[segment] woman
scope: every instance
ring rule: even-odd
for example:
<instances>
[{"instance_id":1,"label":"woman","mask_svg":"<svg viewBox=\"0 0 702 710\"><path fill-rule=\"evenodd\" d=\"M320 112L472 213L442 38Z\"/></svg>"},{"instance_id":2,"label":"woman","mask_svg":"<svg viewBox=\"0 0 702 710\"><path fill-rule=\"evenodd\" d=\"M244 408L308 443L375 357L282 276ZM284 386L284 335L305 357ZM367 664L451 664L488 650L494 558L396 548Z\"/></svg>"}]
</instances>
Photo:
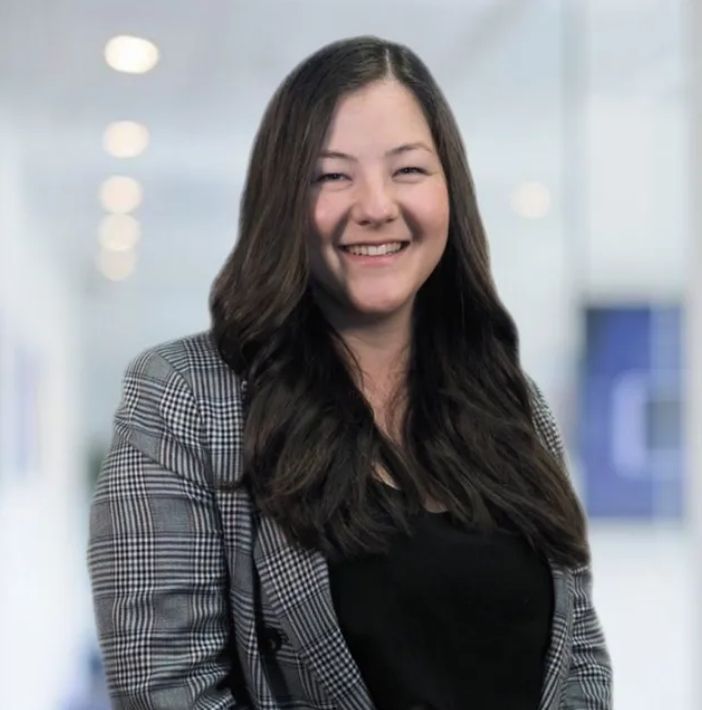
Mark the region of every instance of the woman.
<instances>
[{"instance_id":1,"label":"woman","mask_svg":"<svg viewBox=\"0 0 702 710\"><path fill-rule=\"evenodd\" d=\"M592 599L585 517L568 479L558 429L539 389L520 368L516 327L497 296L489 269L487 245L459 132L446 101L423 63L407 48L369 36L331 43L304 61L285 79L266 110L254 147L242 202L239 241L212 287L210 331L154 347L134 359L127 369L112 445L100 475L91 511L89 561L97 623L111 696L119 708L466 709L610 709L612 668Z\"/></svg>"}]
</instances>

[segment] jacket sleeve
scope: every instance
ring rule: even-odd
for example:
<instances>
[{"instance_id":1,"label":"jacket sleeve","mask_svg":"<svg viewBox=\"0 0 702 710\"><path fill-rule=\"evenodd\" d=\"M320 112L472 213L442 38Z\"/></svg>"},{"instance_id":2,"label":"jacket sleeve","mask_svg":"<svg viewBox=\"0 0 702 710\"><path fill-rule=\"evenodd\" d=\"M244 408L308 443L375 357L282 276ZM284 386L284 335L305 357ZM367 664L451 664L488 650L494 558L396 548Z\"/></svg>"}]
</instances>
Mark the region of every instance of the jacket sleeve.
<instances>
[{"instance_id":1,"label":"jacket sleeve","mask_svg":"<svg viewBox=\"0 0 702 710\"><path fill-rule=\"evenodd\" d=\"M202 424L195 399L185 379L158 352L148 351L131 361L124 376L122 397L115 416L112 443L100 471L91 505L87 557L97 629L112 707L127 710L217 710L249 708L231 645L227 590L227 572L219 517L210 483L208 458L202 442Z\"/></svg>"},{"instance_id":2,"label":"jacket sleeve","mask_svg":"<svg viewBox=\"0 0 702 710\"><path fill-rule=\"evenodd\" d=\"M562 706L563 710L610 710L613 706L612 689L613 679L611 661L602 628L592 600L592 576L590 564L580 566L571 570L574 597L573 616L573 640L571 665L567 676ZM533 380L526 377L531 390L536 427L549 450L559 459L567 475L568 471L565 449L559 427L542 392Z\"/></svg>"}]
</instances>

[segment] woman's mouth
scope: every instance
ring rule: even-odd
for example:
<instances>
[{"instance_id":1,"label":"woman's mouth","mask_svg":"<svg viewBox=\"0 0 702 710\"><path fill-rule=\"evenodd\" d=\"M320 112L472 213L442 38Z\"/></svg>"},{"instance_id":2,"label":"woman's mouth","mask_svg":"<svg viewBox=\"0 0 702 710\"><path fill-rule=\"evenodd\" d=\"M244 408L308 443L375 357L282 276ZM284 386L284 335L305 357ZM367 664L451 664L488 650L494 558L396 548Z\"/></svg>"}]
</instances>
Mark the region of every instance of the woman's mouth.
<instances>
[{"instance_id":1,"label":"woman's mouth","mask_svg":"<svg viewBox=\"0 0 702 710\"><path fill-rule=\"evenodd\" d=\"M348 259L353 262L374 264L378 265L392 263L411 244L407 241L395 241L376 245L365 244L343 245L340 247Z\"/></svg>"}]
</instances>

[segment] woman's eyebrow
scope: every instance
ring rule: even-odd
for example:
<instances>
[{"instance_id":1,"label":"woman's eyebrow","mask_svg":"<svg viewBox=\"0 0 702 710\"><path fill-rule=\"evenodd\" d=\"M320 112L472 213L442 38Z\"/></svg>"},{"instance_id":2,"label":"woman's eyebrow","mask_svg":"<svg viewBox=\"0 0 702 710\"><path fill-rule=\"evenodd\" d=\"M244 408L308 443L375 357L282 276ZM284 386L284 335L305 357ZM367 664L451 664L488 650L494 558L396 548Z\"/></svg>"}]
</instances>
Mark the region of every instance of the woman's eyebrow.
<instances>
[{"instance_id":1,"label":"woman's eyebrow","mask_svg":"<svg viewBox=\"0 0 702 710\"><path fill-rule=\"evenodd\" d=\"M420 140L419 142L406 143L386 151L385 156L393 156L405 152L417 149L422 149L432 153L435 152ZM357 162L357 158L351 155L335 150L329 151L321 151L319 155L320 158L338 158L348 160L353 162Z\"/></svg>"}]
</instances>

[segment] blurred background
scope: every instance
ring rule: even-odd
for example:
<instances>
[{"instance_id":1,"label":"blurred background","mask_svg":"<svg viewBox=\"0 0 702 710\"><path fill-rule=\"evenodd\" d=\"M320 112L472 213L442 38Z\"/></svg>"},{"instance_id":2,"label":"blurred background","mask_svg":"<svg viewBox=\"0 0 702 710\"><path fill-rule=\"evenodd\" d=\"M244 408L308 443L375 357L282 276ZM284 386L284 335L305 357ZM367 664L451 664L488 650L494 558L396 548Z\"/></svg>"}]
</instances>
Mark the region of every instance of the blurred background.
<instances>
[{"instance_id":1,"label":"blurred background","mask_svg":"<svg viewBox=\"0 0 702 710\"><path fill-rule=\"evenodd\" d=\"M520 328L523 366L545 390L563 430L574 481L589 514L595 598L614 662L616 710L702 709L701 516L702 351L701 227L702 11L694 0L377 0L333 1L0 0L0 707L23 710L99 710L108 708L85 564L88 508L96 474L109 441L124 367L144 347L208 328L207 295L212 279L235 242L239 199L254 134L270 95L293 66L324 43L356 34L375 34L407 44L426 61L451 103L463 133L491 246L494 273L501 295Z\"/></svg>"}]
</instances>

